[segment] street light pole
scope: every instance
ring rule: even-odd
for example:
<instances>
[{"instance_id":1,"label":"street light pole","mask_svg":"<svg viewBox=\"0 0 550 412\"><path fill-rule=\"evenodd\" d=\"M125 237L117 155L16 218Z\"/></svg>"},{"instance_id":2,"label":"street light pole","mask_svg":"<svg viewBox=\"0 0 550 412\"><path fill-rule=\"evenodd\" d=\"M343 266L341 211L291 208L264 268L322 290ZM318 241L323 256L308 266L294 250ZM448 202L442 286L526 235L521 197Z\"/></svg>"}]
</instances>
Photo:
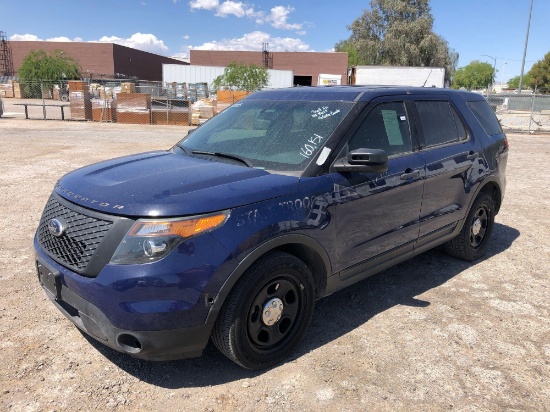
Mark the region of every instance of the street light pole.
<instances>
[{"instance_id":1,"label":"street light pole","mask_svg":"<svg viewBox=\"0 0 550 412\"><path fill-rule=\"evenodd\" d=\"M495 87L494 86L494 79L496 75L496 63L497 59L498 58L487 55L483 55L481 56L492 58L494 62L493 67L493 74L491 80L491 88Z\"/></svg>"},{"instance_id":2,"label":"street light pole","mask_svg":"<svg viewBox=\"0 0 550 412\"><path fill-rule=\"evenodd\" d=\"M530 5L530 9L528 23L525 42L522 63L520 78L519 85L519 92L521 95L522 89L523 79L526 54L528 43L528 42L530 27L531 16L532 12L533 0L531 0Z\"/></svg>"}]
</instances>

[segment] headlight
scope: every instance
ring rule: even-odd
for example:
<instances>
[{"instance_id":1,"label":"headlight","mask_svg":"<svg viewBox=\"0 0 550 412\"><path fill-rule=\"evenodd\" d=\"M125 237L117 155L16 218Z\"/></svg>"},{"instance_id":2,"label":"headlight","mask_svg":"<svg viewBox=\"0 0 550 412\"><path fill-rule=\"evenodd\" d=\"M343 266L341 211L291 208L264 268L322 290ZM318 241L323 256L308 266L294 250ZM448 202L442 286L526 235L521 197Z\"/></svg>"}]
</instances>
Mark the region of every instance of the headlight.
<instances>
[{"instance_id":1,"label":"headlight","mask_svg":"<svg viewBox=\"0 0 550 412\"><path fill-rule=\"evenodd\" d=\"M164 257L183 241L193 236L211 231L223 225L230 215L229 210L212 214L178 219L161 219L157 220L141 219L135 222L118 247L110 261L113 264L137 264L154 262Z\"/></svg>"}]
</instances>

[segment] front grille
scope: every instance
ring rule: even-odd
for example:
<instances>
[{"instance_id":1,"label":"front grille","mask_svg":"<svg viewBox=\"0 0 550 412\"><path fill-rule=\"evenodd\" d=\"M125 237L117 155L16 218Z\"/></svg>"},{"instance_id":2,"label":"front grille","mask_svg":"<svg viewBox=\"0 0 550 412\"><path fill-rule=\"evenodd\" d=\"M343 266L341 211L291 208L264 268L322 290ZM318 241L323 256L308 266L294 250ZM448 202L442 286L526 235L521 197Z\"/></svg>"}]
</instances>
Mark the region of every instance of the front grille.
<instances>
[{"instance_id":1,"label":"front grille","mask_svg":"<svg viewBox=\"0 0 550 412\"><path fill-rule=\"evenodd\" d=\"M38 242L47 254L55 260L64 265L80 273L84 272L92 257L113 224L112 221L105 220L94 217L78 212L60 203L52 196L49 200L44 210L40 223L38 231ZM50 231L48 227L50 220L55 218L65 222L67 227L64 233L59 237L54 236Z\"/></svg>"}]
</instances>

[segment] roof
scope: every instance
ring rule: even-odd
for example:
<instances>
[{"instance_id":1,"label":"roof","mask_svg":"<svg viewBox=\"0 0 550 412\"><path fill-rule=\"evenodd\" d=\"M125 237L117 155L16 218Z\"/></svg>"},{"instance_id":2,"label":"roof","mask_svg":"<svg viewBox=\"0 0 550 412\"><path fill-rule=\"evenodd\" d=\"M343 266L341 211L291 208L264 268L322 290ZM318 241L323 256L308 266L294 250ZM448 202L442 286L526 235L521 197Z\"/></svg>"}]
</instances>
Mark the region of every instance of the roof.
<instances>
[{"instance_id":1,"label":"roof","mask_svg":"<svg viewBox=\"0 0 550 412\"><path fill-rule=\"evenodd\" d=\"M479 100L484 98L477 94L469 92L449 89L420 87L402 86L371 85L367 86L355 85L345 85L343 86L330 86L296 87L283 89L267 90L254 93L249 98L255 99L286 100L347 101L369 101L376 97L382 96L411 94L432 96L437 95L459 95L466 100Z\"/></svg>"}]
</instances>

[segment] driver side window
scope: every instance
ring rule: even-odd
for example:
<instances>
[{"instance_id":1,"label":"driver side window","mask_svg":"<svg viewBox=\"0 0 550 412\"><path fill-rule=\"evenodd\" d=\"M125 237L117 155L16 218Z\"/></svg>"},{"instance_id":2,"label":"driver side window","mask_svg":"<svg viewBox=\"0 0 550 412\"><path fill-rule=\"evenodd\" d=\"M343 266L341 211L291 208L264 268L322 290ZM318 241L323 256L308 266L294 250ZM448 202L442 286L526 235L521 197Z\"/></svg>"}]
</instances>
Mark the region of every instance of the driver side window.
<instances>
[{"instance_id":1,"label":"driver side window","mask_svg":"<svg viewBox=\"0 0 550 412\"><path fill-rule=\"evenodd\" d=\"M367 115L357 130L348 142L349 151L355 150L360 148L377 149L381 149L385 151L388 157L391 156L412 151L410 132L407 113L403 102L387 102L375 106Z\"/></svg>"}]
</instances>

